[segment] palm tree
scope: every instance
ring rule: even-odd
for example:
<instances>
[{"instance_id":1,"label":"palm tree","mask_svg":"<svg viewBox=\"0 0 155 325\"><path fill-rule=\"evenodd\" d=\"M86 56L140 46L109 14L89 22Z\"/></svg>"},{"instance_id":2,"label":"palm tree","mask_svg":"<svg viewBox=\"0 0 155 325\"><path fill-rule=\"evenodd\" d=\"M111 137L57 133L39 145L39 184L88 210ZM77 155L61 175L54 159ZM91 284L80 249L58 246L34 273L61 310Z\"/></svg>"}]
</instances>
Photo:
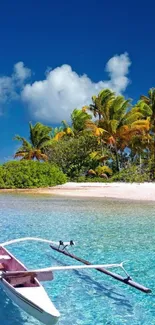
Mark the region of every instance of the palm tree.
<instances>
[{"instance_id":1,"label":"palm tree","mask_svg":"<svg viewBox=\"0 0 155 325\"><path fill-rule=\"evenodd\" d=\"M146 120L147 118L150 122L150 136L152 136L153 144L152 148L153 153L153 157L152 172L154 178L155 176L155 88L151 88L148 93L148 96L141 95L140 100L137 104L137 108L138 106L141 113L142 112ZM152 144L152 141L151 142Z\"/></svg>"},{"instance_id":2,"label":"palm tree","mask_svg":"<svg viewBox=\"0 0 155 325\"><path fill-rule=\"evenodd\" d=\"M142 134L136 135L131 138L129 146L131 150L131 156L132 162L135 158L139 158L139 163L141 168L142 157L149 158L149 153L152 147L152 138L149 132L143 132Z\"/></svg>"},{"instance_id":3,"label":"palm tree","mask_svg":"<svg viewBox=\"0 0 155 325\"><path fill-rule=\"evenodd\" d=\"M118 172L120 168L119 161L118 150L123 150L128 145L129 141L134 134L139 134L144 130L149 128L149 122L145 120L140 120L143 116L143 115L138 108L129 109L130 107L130 100L125 100L123 96L117 96L110 99L102 109L101 117L98 122L93 122L89 123L89 128L92 128L93 132L96 127L100 129L100 133L101 137L114 153L116 158L116 165ZM95 124L95 128L94 127Z\"/></svg>"},{"instance_id":4,"label":"palm tree","mask_svg":"<svg viewBox=\"0 0 155 325\"><path fill-rule=\"evenodd\" d=\"M52 129L51 133L51 137L53 140L57 140L61 139L64 135L63 128L61 125L60 127L56 127Z\"/></svg>"},{"instance_id":5,"label":"palm tree","mask_svg":"<svg viewBox=\"0 0 155 325\"><path fill-rule=\"evenodd\" d=\"M143 95L142 94L140 104L142 101L145 105L144 108L148 113L149 116L151 116L151 121L154 127L155 130L155 88L151 88L148 93L148 97Z\"/></svg>"},{"instance_id":6,"label":"palm tree","mask_svg":"<svg viewBox=\"0 0 155 325\"><path fill-rule=\"evenodd\" d=\"M57 127L52 130L52 134L51 135L53 139L54 140L58 141L65 137L65 136L70 137L74 136L74 133L72 129L64 119L61 123L63 124L59 127Z\"/></svg>"},{"instance_id":7,"label":"palm tree","mask_svg":"<svg viewBox=\"0 0 155 325\"><path fill-rule=\"evenodd\" d=\"M102 113L106 110L106 108L114 97L115 93L108 89L104 89L97 95L99 96L92 96L92 104L91 104L88 106L87 107L88 110L92 112L95 118L98 116L98 118L100 121L102 117Z\"/></svg>"},{"instance_id":8,"label":"palm tree","mask_svg":"<svg viewBox=\"0 0 155 325\"><path fill-rule=\"evenodd\" d=\"M85 108L82 109L81 110L79 109L74 109L71 115L72 127L74 134L78 134L86 129L85 128L86 121L90 120L93 117L85 111Z\"/></svg>"},{"instance_id":9,"label":"palm tree","mask_svg":"<svg viewBox=\"0 0 155 325\"><path fill-rule=\"evenodd\" d=\"M145 115L147 119L149 116L150 120L151 126L150 132L153 136L153 144L154 142L153 149L153 155L154 159L153 166L153 175L155 178L155 88L151 88L148 93L148 96L144 96L144 95L141 96L141 100L138 103L138 105Z\"/></svg>"},{"instance_id":10,"label":"palm tree","mask_svg":"<svg viewBox=\"0 0 155 325\"><path fill-rule=\"evenodd\" d=\"M50 133L52 130L52 128L44 125L40 123L36 123L34 126L30 123L29 122L30 140L28 141L23 137L16 135L14 139L22 142L22 143L21 147L17 150L14 157L16 158L21 156L21 160L32 160L34 159L47 161L48 160L48 156L44 153L45 148L49 146L51 143L51 138Z\"/></svg>"}]
</instances>

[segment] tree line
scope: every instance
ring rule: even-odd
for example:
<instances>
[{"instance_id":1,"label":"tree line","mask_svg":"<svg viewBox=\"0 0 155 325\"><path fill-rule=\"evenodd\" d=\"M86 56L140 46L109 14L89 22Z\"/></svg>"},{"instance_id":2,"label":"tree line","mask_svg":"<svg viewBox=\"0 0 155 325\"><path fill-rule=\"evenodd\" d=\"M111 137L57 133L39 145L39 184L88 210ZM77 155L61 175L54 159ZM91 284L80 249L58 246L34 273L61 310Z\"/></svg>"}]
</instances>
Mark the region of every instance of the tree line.
<instances>
[{"instance_id":1,"label":"tree line","mask_svg":"<svg viewBox=\"0 0 155 325\"><path fill-rule=\"evenodd\" d=\"M103 89L97 96L93 96L90 105L85 106L80 109L74 109L70 116L71 124L63 120L59 127L53 128L38 122L34 126L29 122L29 140L18 135L14 138L22 143L15 154L15 158L19 158L22 160L29 160L48 161L57 165L66 174L69 179L83 180L119 180L130 181L136 177L137 181L153 180L155 177L155 88L151 88L146 96L142 95L137 103L133 106L131 100L116 94L111 89Z\"/></svg>"}]
</instances>

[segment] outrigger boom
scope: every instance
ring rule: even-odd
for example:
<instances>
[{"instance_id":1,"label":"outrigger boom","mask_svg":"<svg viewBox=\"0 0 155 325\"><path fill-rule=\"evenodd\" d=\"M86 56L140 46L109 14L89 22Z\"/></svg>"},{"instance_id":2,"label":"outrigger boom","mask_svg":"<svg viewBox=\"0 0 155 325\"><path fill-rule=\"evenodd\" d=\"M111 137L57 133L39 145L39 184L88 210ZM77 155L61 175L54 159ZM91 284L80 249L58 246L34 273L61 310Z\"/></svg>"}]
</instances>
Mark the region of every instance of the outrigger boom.
<instances>
[{"instance_id":1,"label":"outrigger boom","mask_svg":"<svg viewBox=\"0 0 155 325\"><path fill-rule=\"evenodd\" d=\"M20 277L25 276L34 276L38 278L41 275L48 276L54 271L63 271L70 270L89 269L96 269L104 267L107 268L117 268L119 267L123 269L124 270L123 266L123 262L119 264L107 264L97 265L99 264L91 265L75 265L61 266L57 266L46 268L27 271L12 271L6 272L1 274L1 277L6 278L12 278L20 276ZM127 275L126 271L125 272Z\"/></svg>"},{"instance_id":2,"label":"outrigger boom","mask_svg":"<svg viewBox=\"0 0 155 325\"><path fill-rule=\"evenodd\" d=\"M132 279L126 271L123 266L123 263L119 263L121 264L115 264L115 267L121 267L126 274L127 276L125 278L118 274L112 272L108 270L106 270L106 265L100 266L99 265L95 267L96 270L109 276L117 280L135 288L145 293L149 293L153 292L148 288L132 280ZM66 246L65 243L61 242L62 245L59 245L59 247L58 247L54 246L56 245L50 244L50 247L54 250L74 259L86 265L92 266L91 265L93 264L88 261L77 256L72 254L66 250ZM62 246L62 250L60 247L61 246Z\"/></svg>"},{"instance_id":3,"label":"outrigger boom","mask_svg":"<svg viewBox=\"0 0 155 325\"><path fill-rule=\"evenodd\" d=\"M72 240L70 242L54 241L49 240L36 237L22 237L24 238L20 238L8 241L5 242L0 244L0 246L4 246L3 247L8 245L20 242L29 241L37 241L46 243L51 244L59 245L63 244L63 247L67 246L66 247L70 245L71 246L75 244Z\"/></svg>"},{"instance_id":4,"label":"outrigger boom","mask_svg":"<svg viewBox=\"0 0 155 325\"><path fill-rule=\"evenodd\" d=\"M68 252L69 251L65 248L68 246L72 246L76 244L71 240L67 242L59 241L53 241L45 239L34 237L23 237L25 238L20 238L4 242L4 243L0 244L1 247L3 247L11 244L20 242L25 241L38 241L48 243L52 249L82 263L83 265L56 266L51 267L38 270L31 270L19 272L17 271L9 272L5 272L5 274L1 274L1 277L10 277L27 276L28 273L32 275L32 274L36 276L38 280L42 279L42 281L45 281L47 277L47 279L53 279L52 272L55 271L76 270L77 269L96 269L96 270L105 274L117 280L135 288L145 293L151 293L150 289L136 282L134 282L125 269L123 265L123 262L118 264L119 263L113 264L104 264L100 265L96 264L94 265L88 261ZM126 277L124 277L108 270L106 270L110 268L121 268L124 272L126 275Z\"/></svg>"}]
</instances>

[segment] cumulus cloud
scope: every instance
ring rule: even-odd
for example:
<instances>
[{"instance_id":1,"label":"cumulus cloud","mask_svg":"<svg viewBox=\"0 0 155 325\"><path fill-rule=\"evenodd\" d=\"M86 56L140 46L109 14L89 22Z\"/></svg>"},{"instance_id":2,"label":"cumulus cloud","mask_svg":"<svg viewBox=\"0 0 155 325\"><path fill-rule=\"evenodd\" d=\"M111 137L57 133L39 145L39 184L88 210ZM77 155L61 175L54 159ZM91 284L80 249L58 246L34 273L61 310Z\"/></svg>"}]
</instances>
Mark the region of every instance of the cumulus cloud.
<instances>
[{"instance_id":1,"label":"cumulus cloud","mask_svg":"<svg viewBox=\"0 0 155 325\"><path fill-rule=\"evenodd\" d=\"M116 55L110 59L106 65L106 70L109 74L110 79L108 83L110 83L110 88L111 88L118 93L124 92L127 87L129 83L129 80L127 76L129 71L129 68L131 64L131 62L127 53L123 53L125 54L121 54L120 56Z\"/></svg>"},{"instance_id":2,"label":"cumulus cloud","mask_svg":"<svg viewBox=\"0 0 155 325\"><path fill-rule=\"evenodd\" d=\"M20 81L21 82L25 81L25 80L31 76L31 70L29 68L25 67L23 62L21 61L19 62L14 65L14 69L13 78Z\"/></svg>"},{"instance_id":3,"label":"cumulus cloud","mask_svg":"<svg viewBox=\"0 0 155 325\"><path fill-rule=\"evenodd\" d=\"M98 94L99 91L104 88L108 88L112 89L118 93L122 93L126 88L129 83L129 80L127 76L131 62L127 53L116 55L107 62L105 70L109 75L109 80L105 81L102 80L95 83L86 75L79 76L69 65L63 65L47 72L44 80L37 81L31 84L27 84L22 91L22 98L24 102L28 104L34 117L47 122L59 123L63 119L69 120L71 111L75 108L79 108L90 103L92 95Z\"/></svg>"},{"instance_id":4,"label":"cumulus cloud","mask_svg":"<svg viewBox=\"0 0 155 325\"><path fill-rule=\"evenodd\" d=\"M131 63L130 59L127 53L113 56L107 63L104 70L108 73L108 80L101 80L97 82L93 82L86 74L78 75L78 73L72 70L71 66L65 64L52 70L48 68L45 72L45 79L26 84L27 79L31 76L31 70L25 66L23 62L21 61L15 64L13 68L13 72L11 76L4 76L0 77L0 110L5 103L11 100L21 98L26 105L28 105L32 116L36 119L46 122L59 123L63 119L69 120L70 114L74 108L79 108L90 103L92 95L98 94L103 88L109 88L113 90L117 93L123 93L128 85L129 81L128 74Z\"/></svg>"},{"instance_id":5,"label":"cumulus cloud","mask_svg":"<svg viewBox=\"0 0 155 325\"><path fill-rule=\"evenodd\" d=\"M0 77L0 111L5 103L11 100L16 99L20 96L21 90L24 85L24 83L29 76L30 78L31 72L31 70L26 67L25 67L23 62L19 62L14 65L13 72L11 76L4 76Z\"/></svg>"},{"instance_id":6,"label":"cumulus cloud","mask_svg":"<svg viewBox=\"0 0 155 325\"><path fill-rule=\"evenodd\" d=\"M5 103L10 97L14 97L15 95L14 90L14 86L12 80L12 78L11 77L3 76L5 77L0 77L0 103Z\"/></svg>"}]
</instances>

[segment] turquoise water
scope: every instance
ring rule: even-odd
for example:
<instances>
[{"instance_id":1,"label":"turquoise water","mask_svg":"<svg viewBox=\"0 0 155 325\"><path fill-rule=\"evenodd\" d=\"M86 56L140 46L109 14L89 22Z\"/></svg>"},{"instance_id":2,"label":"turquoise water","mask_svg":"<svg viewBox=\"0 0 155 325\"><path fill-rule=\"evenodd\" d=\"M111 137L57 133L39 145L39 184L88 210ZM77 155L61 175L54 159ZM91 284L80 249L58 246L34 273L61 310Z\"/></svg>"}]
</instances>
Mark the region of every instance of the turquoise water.
<instances>
[{"instance_id":1,"label":"turquoise water","mask_svg":"<svg viewBox=\"0 0 155 325\"><path fill-rule=\"evenodd\" d=\"M56 273L54 281L43 283L49 295L62 315L58 325L155 325L155 281L154 277L155 269L155 214L154 203L127 202L115 200L60 198L45 196L32 196L0 194L0 216L1 242L15 238L28 236L39 237L55 240L62 240L67 241L72 239L78 244L70 251L95 263L112 263L126 261L126 268L133 278L143 284L152 288L153 293L149 295L142 293L120 283L94 270L69 271ZM77 263L64 256L52 251L47 244L34 242L32 243L22 243L10 246L8 248L30 268ZM0 290L1 301L0 306L0 325L39 325L40 323L15 306L6 296L4 292Z\"/></svg>"}]
</instances>

